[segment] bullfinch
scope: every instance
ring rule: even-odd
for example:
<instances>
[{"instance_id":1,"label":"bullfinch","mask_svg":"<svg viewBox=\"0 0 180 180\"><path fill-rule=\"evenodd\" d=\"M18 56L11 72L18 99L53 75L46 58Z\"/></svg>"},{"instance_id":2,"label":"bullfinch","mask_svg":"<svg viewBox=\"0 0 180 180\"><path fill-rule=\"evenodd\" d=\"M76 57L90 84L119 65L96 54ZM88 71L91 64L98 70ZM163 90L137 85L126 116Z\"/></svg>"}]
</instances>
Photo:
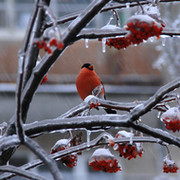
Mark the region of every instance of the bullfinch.
<instances>
[{"instance_id":1,"label":"bullfinch","mask_svg":"<svg viewBox=\"0 0 180 180\"><path fill-rule=\"evenodd\" d=\"M97 96L99 98L106 99L105 94L104 86L103 86L102 82L99 77L94 70L94 66L93 65L89 63L85 63L81 68L80 72L76 79L76 87L80 97L83 101L87 96L92 95ZM109 114L116 114L116 111L109 108L104 108L105 111Z\"/></svg>"}]
</instances>

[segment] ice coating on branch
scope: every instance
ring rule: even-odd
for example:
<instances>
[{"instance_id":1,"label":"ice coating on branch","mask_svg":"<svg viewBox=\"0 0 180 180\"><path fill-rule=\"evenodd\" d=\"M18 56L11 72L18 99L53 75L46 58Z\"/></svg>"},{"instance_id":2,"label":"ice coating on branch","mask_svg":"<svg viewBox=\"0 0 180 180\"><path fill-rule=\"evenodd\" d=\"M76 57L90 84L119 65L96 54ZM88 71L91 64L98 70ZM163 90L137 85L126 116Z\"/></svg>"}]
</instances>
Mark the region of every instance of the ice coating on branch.
<instances>
[{"instance_id":1,"label":"ice coating on branch","mask_svg":"<svg viewBox=\"0 0 180 180\"><path fill-rule=\"evenodd\" d=\"M110 149L100 148L98 149L96 149L92 155L91 158L102 156L105 157L112 157L113 159L114 155L108 150Z\"/></svg>"},{"instance_id":2,"label":"ice coating on branch","mask_svg":"<svg viewBox=\"0 0 180 180\"><path fill-rule=\"evenodd\" d=\"M161 24L156 21L154 20L156 19L154 19L148 15L142 14L137 14L139 15L134 15L129 18L126 23L127 24L131 22L133 22L133 23L137 21L144 22L149 23L147 24L152 24L153 23L158 27L160 28L161 26Z\"/></svg>"},{"instance_id":3,"label":"ice coating on branch","mask_svg":"<svg viewBox=\"0 0 180 180\"><path fill-rule=\"evenodd\" d=\"M160 13L158 8L159 7L155 6L150 5L152 6L146 5L144 6L143 7L144 13L150 15L156 16L160 17Z\"/></svg>"},{"instance_id":4,"label":"ice coating on branch","mask_svg":"<svg viewBox=\"0 0 180 180\"><path fill-rule=\"evenodd\" d=\"M100 29L105 30L116 30L114 31L119 30L121 29L121 28L115 25L108 24L104 26Z\"/></svg>"},{"instance_id":5,"label":"ice coating on branch","mask_svg":"<svg viewBox=\"0 0 180 180\"><path fill-rule=\"evenodd\" d=\"M130 138L134 136L134 134L130 132L128 132L124 130L120 131L118 131L117 136L118 137L129 137Z\"/></svg>"},{"instance_id":6,"label":"ice coating on branch","mask_svg":"<svg viewBox=\"0 0 180 180\"><path fill-rule=\"evenodd\" d=\"M161 115L161 120L163 121L165 119L168 121L170 121L174 119L175 120L180 120L180 111L179 107L174 107L170 108L165 112Z\"/></svg>"},{"instance_id":7,"label":"ice coating on branch","mask_svg":"<svg viewBox=\"0 0 180 180\"><path fill-rule=\"evenodd\" d=\"M93 95L91 95L87 96L84 100L84 102L88 104L88 103L94 99L98 99Z\"/></svg>"},{"instance_id":8,"label":"ice coating on branch","mask_svg":"<svg viewBox=\"0 0 180 180\"><path fill-rule=\"evenodd\" d=\"M0 124L0 137L4 135L5 132L8 125L6 122L4 122Z\"/></svg>"},{"instance_id":9,"label":"ice coating on branch","mask_svg":"<svg viewBox=\"0 0 180 180\"><path fill-rule=\"evenodd\" d=\"M144 109L144 104L139 104L135 106L132 110L133 114L135 112L138 112Z\"/></svg>"},{"instance_id":10,"label":"ice coating on branch","mask_svg":"<svg viewBox=\"0 0 180 180\"><path fill-rule=\"evenodd\" d=\"M52 149L56 149L57 147L68 146L69 140L70 139L61 139L59 140L55 143L55 144Z\"/></svg>"}]
</instances>

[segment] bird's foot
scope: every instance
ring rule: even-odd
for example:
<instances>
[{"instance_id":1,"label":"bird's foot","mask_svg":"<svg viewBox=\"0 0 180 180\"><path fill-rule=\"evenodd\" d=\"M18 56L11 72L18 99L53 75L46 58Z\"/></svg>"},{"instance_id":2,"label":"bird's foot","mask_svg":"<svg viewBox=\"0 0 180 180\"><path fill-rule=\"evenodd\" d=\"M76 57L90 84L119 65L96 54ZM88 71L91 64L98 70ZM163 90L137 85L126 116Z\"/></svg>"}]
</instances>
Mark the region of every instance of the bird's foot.
<instances>
[{"instance_id":1,"label":"bird's foot","mask_svg":"<svg viewBox=\"0 0 180 180\"><path fill-rule=\"evenodd\" d=\"M98 98L93 95L88 95L90 96L87 96L84 100L85 103L89 104L90 109L95 108L97 109L99 105Z\"/></svg>"}]
</instances>

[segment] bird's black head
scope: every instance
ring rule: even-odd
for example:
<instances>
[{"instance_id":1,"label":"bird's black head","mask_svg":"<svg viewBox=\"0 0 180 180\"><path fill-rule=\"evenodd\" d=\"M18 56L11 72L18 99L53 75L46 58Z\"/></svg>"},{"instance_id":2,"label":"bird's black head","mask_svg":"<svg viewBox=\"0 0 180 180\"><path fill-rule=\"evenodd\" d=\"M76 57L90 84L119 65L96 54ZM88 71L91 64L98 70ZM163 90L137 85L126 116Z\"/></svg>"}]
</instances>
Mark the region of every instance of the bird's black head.
<instances>
[{"instance_id":1,"label":"bird's black head","mask_svg":"<svg viewBox=\"0 0 180 180\"><path fill-rule=\"evenodd\" d=\"M82 70L82 68L86 68L90 70L94 70L94 66L93 65L89 63L85 63L81 68Z\"/></svg>"}]
</instances>

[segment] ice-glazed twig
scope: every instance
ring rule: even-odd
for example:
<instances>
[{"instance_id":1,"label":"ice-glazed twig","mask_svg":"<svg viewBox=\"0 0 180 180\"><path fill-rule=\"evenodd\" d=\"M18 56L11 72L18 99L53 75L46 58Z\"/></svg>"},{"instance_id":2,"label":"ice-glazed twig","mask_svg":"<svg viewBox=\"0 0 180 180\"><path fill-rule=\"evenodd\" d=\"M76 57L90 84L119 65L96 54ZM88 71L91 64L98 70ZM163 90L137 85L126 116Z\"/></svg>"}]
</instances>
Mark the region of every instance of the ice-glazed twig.
<instances>
[{"instance_id":1,"label":"ice-glazed twig","mask_svg":"<svg viewBox=\"0 0 180 180\"><path fill-rule=\"evenodd\" d=\"M4 136L0 138L0 155L2 150L3 151L7 149L12 147L19 146L20 142L20 141L17 135L14 135L10 136Z\"/></svg>"},{"instance_id":2,"label":"ice-glazed twig","mask_svg":"<svg viewBox=\"0 0 180 180\"><path fill-rule=\"evenodd\" d=\"M63 179L61 174L58 168L56 163L53 159L49 157L47 153L46 153L44 149L43 149L34 141L27 137L26 137L24 142L24 146L25 145L35 154L45 163L43 164L46 164L50 171L52 175L55 180L61 180Z\"/></svg>"},{"instance_id":3,"label":"ice-glazed twig","mask_svg":"<svg viewBox=\"0 0 180 180\"><path fill-rule=\"evenodd\" d=\"M101 13L104 12L109 11L115 9L120 9L128 7L125 5L128 3L129 3L129 7L133 7L138 6L138 3L133 1L123 1L117 0L117 3L111 3L105 7L100 11ZM66 15L62 17L57 20L57 23L60 24L66 23L75 19L81 12L81 11L78 12ZM47 25L46 23L45 28L47 28L53 26L53 22L47 22ZM142 6L143 5L152 3L149 1L142 0L144 1L142 1L140 0ZM173 2L170 0L161 0L160 3L167 2ZM180 1L178 0L172 0L175 1Z\"/></svg>"},{"instance_id":4,"label":"ice-glazed twig","mask_svg":"<svg viewBox=\"0 0 180 180\"><path fill-rule=\"evenodd\" d=\"M84 102L78 105L79 106L74 107L65 113L59 116L58 118L69 118L73 117L86 110L89 108L89 105L84 103Z\"/></svg>"},{"instance_id":5,"label":"ice-glazed twig","mask_svg":"<svg viewBox=\"0 0 180 180\"><path fill-rule=\"evenodd\" d=\"M92 39L105 38L116 37L123 36L127 34L127 31L124 29L123 28L119 30L115 29L113 30L111 29L107 30L109 29L102 30L104 29L97 29L93 28L95 29L86 29L82 30L80 34L78 34L75 40L76 41L80 39ZM161 35L174 36L179 36L180 34L180 29L168 28L164 28L164 29L161 34Z\"/></svg>"},{"instance_id":6,"label":"ice-glazed twig","mask_svg":"<svg viewBox=\"0 0 180 180\"><path fill-rule=\"evenodd\" d=\"M65 155L68 155L77 152L81 152L87 149L94 147L102 146L110 144L109 143L109 141L102 141L102 139L104 136L108 136L108 134L101 133L98 137L97 137L89 142L89 144L85 143L75 146L69 148L65 150L59 151L57 153L50 155L48 155L52 158L57 160ZM150 137L133 137L133 142L137 142L154 143L161 143L158 139ZM22 169L27 170L34 168L43 164L44 163L40 160L38 159L21 166ZM130 140L130 138L115 138L113 139L115 143L122 143L129 142ZM10 178L16 175L9 173L10 174L5 174L5 173L1 175L0 174L0 179Z\"/></svg>"},{"instance_id":7,"label":"ice-glazed twig","mask_svg":"<svg viewBox=\"0 0 180 180\"><path fill-rule=\"evenodd\" d=\"M47 180L47 179L43 177L38 175L26 170L24 170L21 168L20 168L10 165L6 166L0 166L0 172L4 172L15 173L15 174L29 179L40 180Z\"/></svg>"},{"instance_id":8,"label":"ice-glazed twig","mask_svg":"<svg viewBox=\"0 0 180 180\"><path fill-rule=\"evenodd\" d=\"M180 77L163 86L152 96L146 101L137 107L134 108L131 112L131 121L135 121L140 118L140 117L154 108L157 104L161 102L162 99L163 101L163 97L168 93L180 87Z\"/></svg>"}]
</instances>

